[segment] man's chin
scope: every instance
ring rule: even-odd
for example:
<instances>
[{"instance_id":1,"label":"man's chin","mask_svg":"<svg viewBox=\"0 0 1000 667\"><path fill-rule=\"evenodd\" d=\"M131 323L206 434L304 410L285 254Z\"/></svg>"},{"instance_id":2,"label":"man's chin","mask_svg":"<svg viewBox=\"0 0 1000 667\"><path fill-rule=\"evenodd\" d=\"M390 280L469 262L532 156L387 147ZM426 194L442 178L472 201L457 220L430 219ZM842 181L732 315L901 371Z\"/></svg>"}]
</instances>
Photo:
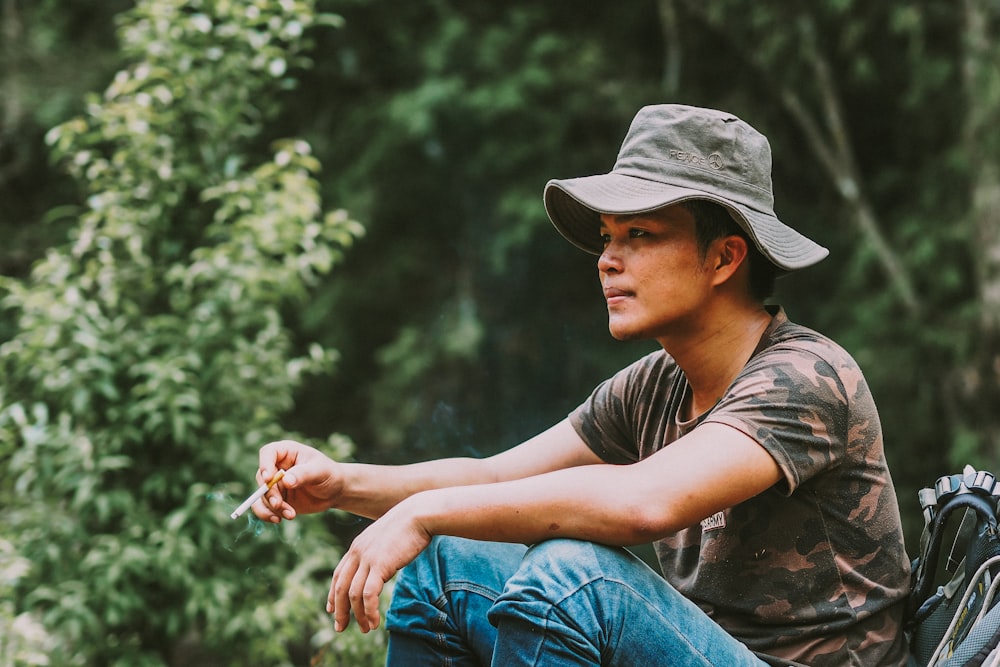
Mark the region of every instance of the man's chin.
<instances>
[{"instance_id":1,"label":"man's chin","mask_svg":"<svg viewBox=\"0 0 1000 667\"><path fill-rule=\"evenodd\" d=\"M613 338L619 341L624 341L643 340L645 337L638 331L623 327L609 326L609 332Z\"/></svg>"}]
</instances>

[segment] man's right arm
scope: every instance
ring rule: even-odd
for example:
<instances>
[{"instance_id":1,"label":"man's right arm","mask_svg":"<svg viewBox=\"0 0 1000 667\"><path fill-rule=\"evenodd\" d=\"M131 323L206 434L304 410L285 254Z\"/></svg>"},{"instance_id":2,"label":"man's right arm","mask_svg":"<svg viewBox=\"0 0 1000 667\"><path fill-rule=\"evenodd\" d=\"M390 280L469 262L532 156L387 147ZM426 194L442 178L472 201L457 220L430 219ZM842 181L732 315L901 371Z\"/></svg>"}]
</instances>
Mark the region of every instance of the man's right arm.
<instances>
[{"instance_id":1,"label":"man's right arm","mask_svg":"<svg viewBox=\"0 0 1000 667\"><path fill-rule=\"evenodd\" d=\"M377 518L404 499L425 490L515 480L561 469L603 462L586 444L566 419L544 432L511 449L485 459L450 458L399 466L391 466L336 462L315 449L293 441L278 441L264 446L260 452L260 466L257 476L259 484L267 481L280 469L286 470L285 478L254 506L255 513L262 519L275 522L302 514L336 508L370 518Z\"/></svg>"}]
</instances>

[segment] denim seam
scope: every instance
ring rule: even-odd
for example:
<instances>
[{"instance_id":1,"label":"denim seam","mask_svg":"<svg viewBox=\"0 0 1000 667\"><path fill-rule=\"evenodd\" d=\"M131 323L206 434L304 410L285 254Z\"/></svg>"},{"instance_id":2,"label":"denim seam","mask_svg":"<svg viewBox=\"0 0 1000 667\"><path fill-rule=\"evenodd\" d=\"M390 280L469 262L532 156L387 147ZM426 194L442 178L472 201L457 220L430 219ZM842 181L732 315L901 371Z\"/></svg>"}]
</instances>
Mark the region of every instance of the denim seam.
<instances>
[{"instance_id":1,"label":"denim seam","mask_svg":"<svg viewBox=\"0 0 1000 667\"><path fill-rule=\"evenodd\" d=\"M539 618L547 629L553 615L558 613L565 618L572 618L571 614L562 607L571 597L585 589L599 583L618 585L630 591L636 599L642 600L650 610L662 619L664 623L672 628L675 635L688 646L692 655L698 655L705 667L713 667L713 664L704 653L688 642L686 637L667 615L663 614L661 610L650 600L626 582L615 579L609 579L604 576L600 576L583 583L568 593L558 602L553 603L545 616ZM535 655L536 660L540 657Z\"/></svg>"},{"instance_id":2,"label":"denim seam","mask_svg":"<svg viewBox=\"0 0 1000 667\"><path fill-rule=\"evenodd\" d=\"M455 580L446 582L440 594L433 601L433 605L438 609L439 613L435 624L444 627L449 626L451 619L445 611L448 605L448 594L455 592L465 592L479 595L491 601L495 601L499 594L491 588L469 581ZM434 632L435 640L438 646L443 648L448 646L448 633L442 629ZM455 664L451 656L441 656L442 662L442 667L451 667Z\"/></svg>"},{"instance_id":3,"label":"denim seam","mask_svg":"<svg viewBox=\"0 0 1000 667\"><path fill-rule=\"evenodd\" d=\"M433 632L435 643L437 647L443 649L448 647L448 635L446 631L450 620L448 616L443 610L444 594L434 600L434 606L438 608L438 613L433 620L429 621L428 626ZM448 656L441 656L442 662L442 667L452 667L453 663L452 659Z\"/></svg>"},{"instance_id":4,"label":"denim seam","mask_svg":"<svg viewBox=\"0 0 1000 667\"><path fill-rule=\"evenodd\" d=\"M603 583L607 583L616 584L630 591L636 599L641 600L649 609L663 620L664 624L672 628L674 635L680 638L688 647L691 653L699 656L706 667L712 667L713 663L707 658L702 651L698 649L688 641L687 636L681 632L671 617L663 613L654 602L641 594L627 582L619 580L603 578Z\"/></svg>"},{"instance_id":5,"label":"denim seam","mask_svg":"<svg viewBox=\"0 0 1000 667\"><path fill-rule=\"evenodd\" d=\"M500 595L500 593L489 587L471 581L453 580L445 583L441 597L443 598L445 594L453 592L465 592L474 593L494 602Z\"/></svg>"}]
</instances>

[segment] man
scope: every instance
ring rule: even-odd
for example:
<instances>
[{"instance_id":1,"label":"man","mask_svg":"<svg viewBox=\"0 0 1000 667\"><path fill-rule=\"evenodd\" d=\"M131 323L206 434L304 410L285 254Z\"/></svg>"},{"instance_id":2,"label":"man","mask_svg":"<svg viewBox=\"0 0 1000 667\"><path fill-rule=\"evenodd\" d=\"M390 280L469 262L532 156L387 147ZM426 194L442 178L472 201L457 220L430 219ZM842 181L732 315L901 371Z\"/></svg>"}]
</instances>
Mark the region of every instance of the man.
<instances>
[{"instance_id":1,"label":"man","mask_svg":"<svg viewBox=\"0 0 1000 667\"><path fill-rule=\"evenodd\" d=\"M458 458L396 467L336 463L312 448L286 440L262 447L257 478L264 482L282 468L288 473L253 510L271 522L333 507L378 519L357 537L334 571L327 607L342 631L353 613L363 632L379 625L379 592L401 567L388 617L390 665L719 665L900 666L908 660L900 622L909 574L893 485L884 458L878 413L855 360L827 338L790 322L781 309L763 305L776 277L824 259L828 251L781 223L773 212L770 147L763 136L731 114L679 105L659 105L639 110L610 173L548 183L544 199L549 218L568 240L595 255L615 339L655 339L662 348L612 376L564 421L513 449L483 460ZM663 574L656 574L622 547L653 541Z\"/></svg>"}]
</instances>

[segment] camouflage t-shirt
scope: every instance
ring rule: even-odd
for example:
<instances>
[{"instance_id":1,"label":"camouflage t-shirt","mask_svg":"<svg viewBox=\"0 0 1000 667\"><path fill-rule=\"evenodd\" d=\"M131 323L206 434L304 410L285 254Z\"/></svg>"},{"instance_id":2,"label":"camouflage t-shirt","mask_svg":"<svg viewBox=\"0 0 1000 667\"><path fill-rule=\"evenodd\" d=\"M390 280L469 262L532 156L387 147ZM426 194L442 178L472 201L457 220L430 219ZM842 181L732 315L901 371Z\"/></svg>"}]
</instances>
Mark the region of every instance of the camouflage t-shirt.
<instances>
[{"instance_id":1,"label":"camouflage t-shirt","mask_svg":"<svg viewBox=\"0 0 1000 667\"><path fill-rule=\"evenodd\" d=\"M904 601L909 589L909 563L904 548L898 504L884 456L880 420L866 381L853 358L828 338L791 322L778 308L755 353L714 408L691 423L678 420L689 385L672 358L662 350L648 355L601 384L586 402L570 414L571 423L592 449L608 463L626 464L648 457L702 423L713 422L736 428L761 444L779 464L784 480L765 492L654 544L664 577L729 632L774 665L786 664L774 657L818 667L866 667L906 665L907 651L900 628Z\"/></svg>"}]
</instances>

